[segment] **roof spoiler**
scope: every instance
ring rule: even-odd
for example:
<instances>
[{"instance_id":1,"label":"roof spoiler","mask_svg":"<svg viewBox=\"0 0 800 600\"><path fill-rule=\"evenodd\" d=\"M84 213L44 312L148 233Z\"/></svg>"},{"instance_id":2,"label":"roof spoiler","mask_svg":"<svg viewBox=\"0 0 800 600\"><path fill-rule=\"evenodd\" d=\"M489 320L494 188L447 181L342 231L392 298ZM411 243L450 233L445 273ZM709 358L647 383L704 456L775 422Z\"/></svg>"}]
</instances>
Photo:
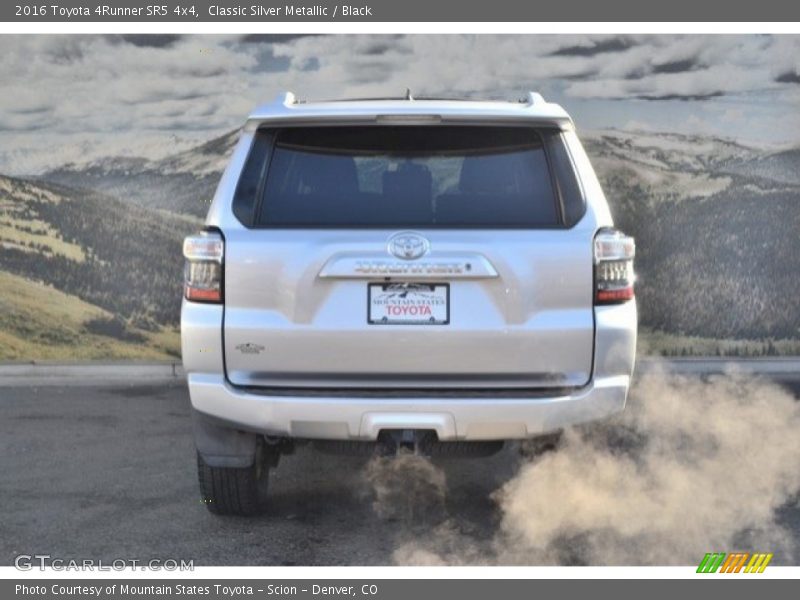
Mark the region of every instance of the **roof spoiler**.
<instances>
[{"instance_id":1,"label":"roof spoiler","mask_svg":"<svg viewBox=\"0 0 800 600\"><path fill-rule=\"evenodd\" d=\"M286 91L278 94L274 101L275 105L288 107L299 103L294 93L290 91ZM542 95L536 92L529 91L526 97L519 101L529 106L544 104L546 102ZM405 95L400 99L412 101L414 100L410 89L407 89ZM358 99L350 99L354 101Z\"/></svg>"}]
</instances>

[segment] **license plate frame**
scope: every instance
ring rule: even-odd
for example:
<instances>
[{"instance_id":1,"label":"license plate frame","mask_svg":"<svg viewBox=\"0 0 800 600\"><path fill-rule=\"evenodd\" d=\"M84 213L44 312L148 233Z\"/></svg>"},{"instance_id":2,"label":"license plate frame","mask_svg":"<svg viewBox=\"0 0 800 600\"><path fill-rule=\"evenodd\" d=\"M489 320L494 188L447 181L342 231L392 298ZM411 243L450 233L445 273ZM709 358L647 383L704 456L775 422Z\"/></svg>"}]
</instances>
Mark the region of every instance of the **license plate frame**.
<instances>
[{"instance_id":1,"label":"license plate frame","mask_svg":"<svg viewBox=\"0 0 800 600\"><path fill-rule=\"evenodd\" d=\"M367 324L372 325L450 325L450 284L434 282L369 282L367 286ZM398 294L395 304L379 304L380 297L375 294ZM398 308L389 308L391 305Z\"/></svg>"}]
</instances>

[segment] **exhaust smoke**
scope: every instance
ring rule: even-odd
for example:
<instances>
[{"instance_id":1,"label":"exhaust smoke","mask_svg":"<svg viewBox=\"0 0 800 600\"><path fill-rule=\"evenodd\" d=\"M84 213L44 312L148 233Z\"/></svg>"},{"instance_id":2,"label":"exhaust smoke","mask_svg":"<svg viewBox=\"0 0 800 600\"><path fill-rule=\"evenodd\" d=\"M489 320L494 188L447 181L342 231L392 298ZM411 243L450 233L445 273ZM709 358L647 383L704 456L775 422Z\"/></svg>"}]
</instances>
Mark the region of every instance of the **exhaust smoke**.
<instances>
[{"instance_id":1,"label":"exhaust smoke","mask_svg":"<svg viewBox=\"0 0 800 600\"><path fill-rule=\"evenodd\" d=\"M366 479L372 489L374 498L373 508L380 518L392 520L402 520L410 525L431 523L443 519L445 512L446 477L444 472L425 458L405 449L400 449L396 457L377 456L370 460L366 468Z\"/></svg>"},{"instance_id":2,"label":"exhaust smoke","mask_svg":"<svg viewBox=\"0 0 800 600\"><path fill-rule=\"evenodd\" d=\"M773 552L781 563L792 563L793 542L776 515L779 508L796 499L800 485L800 404L783 387L760 379L735 373L700 380L659 372L647 374L634 384L625 413L607 423L568 430L556 449L521 463L517 473L491 495L499 517L490 536L473 536L458 516L452 514L425 535L399 542L392 558L401 564L506 564L673 565L696 565L706 552L739 550ZM380 475L376 506L403 492L411 481L435 481L436 493L445 494L445 479L436 467L415 465L410 471L399 463L389 467L390 476ZM388 465L372 467L382 474Z\"/></svg>"}]
</instances>

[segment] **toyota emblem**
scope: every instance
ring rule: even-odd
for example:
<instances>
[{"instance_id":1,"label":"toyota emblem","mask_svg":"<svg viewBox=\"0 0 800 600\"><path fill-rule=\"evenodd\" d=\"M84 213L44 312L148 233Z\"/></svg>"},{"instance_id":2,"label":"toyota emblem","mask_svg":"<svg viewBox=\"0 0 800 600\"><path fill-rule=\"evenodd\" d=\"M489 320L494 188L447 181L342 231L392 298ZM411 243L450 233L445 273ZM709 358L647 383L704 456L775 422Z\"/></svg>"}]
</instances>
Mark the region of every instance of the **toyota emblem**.
<instances>
[{"instance_id":1,"label":"toyota emblem","mask_svg":"<svg viewBox=\"0 0 800 600\"><path fill-rule=\"evenodd\" d=\"M402 232L394 235L388 240L388 251L396 257L406 260L412 260L420 257L427 253L430 247L429 241L424 237L416 233L410 232Z\"/></svg>"}]
</instances>

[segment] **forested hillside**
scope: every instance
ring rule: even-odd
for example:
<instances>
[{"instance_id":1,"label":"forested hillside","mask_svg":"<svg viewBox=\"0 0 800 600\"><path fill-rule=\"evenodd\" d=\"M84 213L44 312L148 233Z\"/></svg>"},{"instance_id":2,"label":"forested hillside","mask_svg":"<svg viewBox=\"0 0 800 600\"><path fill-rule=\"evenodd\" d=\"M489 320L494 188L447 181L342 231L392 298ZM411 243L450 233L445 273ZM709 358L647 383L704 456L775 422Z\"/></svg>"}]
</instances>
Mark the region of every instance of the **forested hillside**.
<instances>
[{"instance_id":1,"label":"forested hillside","mask_svg":"<svg viewBox=\"0 0 800 600\"><path fill-rule=\"evenodd\" d=\"M57 290L99 309L94 317L83 324L83 331L131 343L146 343L151 339L148 335L176 329L178 323L181 294L181 238L200 225L195 219L140 208L100 194L74 191L60 186L0 176L0 271L43 285L39 290L44 294L49 289ZM1 294L6 297L4 327L9 327L9 311L21 308L7 299L16 290L5 288Z\"/></svg>"},{"instance_id":2,"label":"forested hillside","mask_svg":"<svg viewBox=\"0 0 800 600\"><path fill-rule=\"evenodd\" d=\"M80 165L71 163L50 171L39 177L42 181L62 184L76 190L89 190L103 193L117 198L126 203L182 214L186 214L201 218L205 216L226 161L239 136L237 130L211 140L187 151L179 153L162 160L149 160L145 158L113 157Z\"/></svg>"},{"instance_id":3,"label":"forested hillside","mask_svg":"<svg viewBox=\"0 0 800 600\"><path fill-rule=\"evenodd\" d=\"M800 149L767 152L718 138L638 132L604 131L581 134L604 187L618 226L637 237L637 294L643 333L660 342L656 352L693 353L685 338L707 353L718 339L717 351L775 352L795 348L800 340L800 183ZM85 166L67 165L35 180L0 177L0 270L43 286L36 290L56 289L102 312L71 327L82 335L103 336L128 345L176 347L181 291L181 239L199 226L239 132L233 132L160 161L111 157ZM0 333L10 327L10 316L0 322Z\"/></svg>"}]
</instances>

